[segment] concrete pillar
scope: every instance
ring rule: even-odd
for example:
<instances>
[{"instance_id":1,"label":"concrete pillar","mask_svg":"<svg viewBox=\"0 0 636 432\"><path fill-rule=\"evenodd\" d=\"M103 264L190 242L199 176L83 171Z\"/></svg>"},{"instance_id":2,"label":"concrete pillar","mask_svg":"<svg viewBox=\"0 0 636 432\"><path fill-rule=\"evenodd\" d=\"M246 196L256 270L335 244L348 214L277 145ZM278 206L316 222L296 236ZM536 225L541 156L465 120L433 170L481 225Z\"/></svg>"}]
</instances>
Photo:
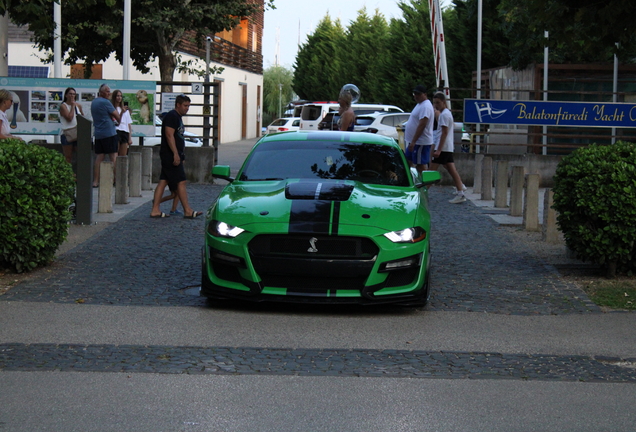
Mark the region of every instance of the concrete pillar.
<instances>
[{"instance_id":1,"label":"concrete pillar","mask_svg":"<svg viewBox=\"0 0 636 432\"><path fill-rule=\"evenodd\" d=\"M116 176L115 199L115 204L128 204L128 185L129 165L127 156L119 156L116 160Z\"/></svg>"},{"instance_id":2,"label":"concrete pillar","mask_svg":"<svg viewBox=\"0 0 636 432\"><path fill-rule=\"evenodd\" d=\"M142 190L152 190L152 166L153 152L152 148L148 147L144 147L142 150L142 156L141 179L141 186Z\"/></svg>"},{"instance_id":3,"label":"concrete pillar","mask_svg":"<svg viewBox=\"0 0 636 432\"><path fill-rule=\"evenodd\" d=\"M512 169L511 188L510 201L510 216L523 216L523 196L525 177L525 168L522 166L513 166Z\"/></svg>"},{"instance_id":4,"label":"concrete pillar","mask_svg":"<svg viewBox=\"0 0 636 432\"><path fill-rule=\"evenodd\" d=\"M128 154L129 160L129 193L131 197L141 197L141 166L142 154L138 152L133 152Z\"/></svg>"},{"instance_id":5,"label":"concrete pillar","mask_svg":"<svg viewBox=\"0 0 636 432\"><path fill-rule=\"evenodd\" d=\"M482 167L484 155L482 154L476 154L475 157L474 178L473 181L473 194L480 194L482 189L481 190L482 184L481 186L482 178Z\"/></svg>"},{"instance_id":6,"label":"concrete pillar","mask_svg":"<svg viewBox=\"0 0 636 432\"><path fill-rule=\"evenodd\" d=\"M551 189L546 189L544 197L543 217L542 232L542 236L543 240L549 243L559 243L559 232L557 228L557 212L552 208L554 193Z\"/></svg>"},{"instance_id":7,"label":"concrete pillar","mask_svg":"<svg viewBox=\"0 0 636 432\"><path fill-rule=\"evenodd\" d=\"M537 174L528 174L526 177L526 184L524 204L523 221L524 228L528 231L539 231L539 219L538 215L539 205L539 184L540 176Z\"/></svg>"},{"instance_id":8,"label":"concrete pillar","mask_svg":"<svg viewBox=\"0 0 636 432\"><path fill-rule=\"evenodd\" d=\"M484 157L482 165L481 182L481 200L493 200L492 189L492 176L493 178L492 169L492 157Z\"/></svg>"},{"instance_id":9,"label":"concrete pillar","mask_svg":"<svg viewBox=\"0 0 636 432\"><path fill-rule=\"evenodd\" d=\"M98 213L112 213L112 201L113 179L114 175L112 162L101 162L100 167L98 198Z\"/></svg>"},{"instance_id":10,"label":"concrete pillar","mask_svg":"<svg viewBox=\"0 0 636 432\"><path fill-rule=\"evenodd\" d=\"M495 202L494 206L497 208L505 208L509 206L507 205L508 199L508 160L500 160L496 162L496 170L495 193Z\"/></svg>"}]
</instances>

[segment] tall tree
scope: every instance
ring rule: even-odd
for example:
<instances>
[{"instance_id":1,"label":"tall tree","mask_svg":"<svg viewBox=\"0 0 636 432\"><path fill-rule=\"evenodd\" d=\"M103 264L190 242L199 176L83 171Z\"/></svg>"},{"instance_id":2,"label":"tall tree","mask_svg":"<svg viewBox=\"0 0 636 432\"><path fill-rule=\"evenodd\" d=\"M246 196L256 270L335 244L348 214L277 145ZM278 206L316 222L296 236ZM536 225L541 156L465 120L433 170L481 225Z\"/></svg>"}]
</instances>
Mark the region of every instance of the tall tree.
<instances>
[{"instance_id":1,"label":"tall tree","mask_svg":"<svg viewBox=\"0 0 636 432\"><path fill-rule=\"evenodd\" d=\"M264 71L263 82L263 93L264 97L263 112L267 114L267 118L276 118L280 113L284 113L285 108L294 96L292 85L293 77L293 71L281 66L272 66Z\"/></svg>"},{"instance_id":2,"label":"tall tree","mask_svg":"<svg viewBox=\"0 0 636 432\"><path fill-rule=\"evenodd\" d=\"M381 60L389 55L389 29L387 21L377 9L373 16L369 17L365 7L358 12L356 20L351 22L346 31L346 37L341 51L342 57L339 62L341 66L340 79L341 84L352 83L357 85L361 92L361 102L380 102L384 99L383 84L388 77L384 77Z\"/></svg>"},{"instance_id":3,"label":"tall tree","mask_svg":"<svg viewBox=\"0 0 636 432\"><path fill-rule=\"evenodd\" d=\"M499 11L504 19L504 29L510 39L511 65L516 68L523 68L530 63L542 61L544 45L550 46L550 61L564 63L583 63L611 61L615 52L623 62L632 62L636 52L636 22L633 18L636 14L636 2L621 0L611 0L600 2L596 0L531 0L520 2L513 0L501 0ZM545 29L549 32L549 39L545 41L544 34ZM620 44L618 49L616 43Z\"/></svg>"},{"instance_id":4,"label":"tall tree","mask_svg":"<svg viewBox=\"0 0 636 432\"><path fill-rule=\"evenodd\" d=\"M343 84L340 76L341 48L345 39L345 33L338 19L333 23L328 13L319 23L313 34L309 35L306 43L301 46L296 57L293 85L294 90L301 99L312 100L336 100L340 89Z\"/></svg>"},{"instance_id":5,"label":"tall tree","mask_svg":"<svg viewBox=\"0 0 636 432\"><path fill-rule=\"evenodd\" d=\"M161 80L171 81L178 62L176 47L187 32L192 32L198 44L202 46L205 36L236 27L242 17L250 16L262 6L242 0L203 0L196 2L189 0L132 0L131 45L131 58L135 67L143 73L150 71L147 64L158 57ZM75 0L62 2L62 48L66 55L66 62L70 64L83 59L89 71L91 64L106 60L113 51L119 60L123 59L122 51L123 41L123 0ZM53 0L24 1L14 0L0 1L0 14L8 12L11 20L17 25L29 25L29 29L34 32L33 41L40 50L51 50L53 46ZM266 0L269 6L273 5L272 0Z\"/></svg>"},{"instance_id":6,"label":"tall tree","mask_svg":"<svg viewBox=\"0 0 636 432\"><path fill-rule=\"evenodd\" d=\"M407 111L411 110L415 104L412 95L412 89L420 83L428 88L433 88L435 84L435 72L433 59L428 0L410 0L409 4L403 1L398 3L403 15L403 19L392 19L390 25L390 35L389 44L392 48L389 55L384 63L384 70L385 76L392 78L383 84L385 97L384 103L396 105Z\"/></svg>"}]
</instances>

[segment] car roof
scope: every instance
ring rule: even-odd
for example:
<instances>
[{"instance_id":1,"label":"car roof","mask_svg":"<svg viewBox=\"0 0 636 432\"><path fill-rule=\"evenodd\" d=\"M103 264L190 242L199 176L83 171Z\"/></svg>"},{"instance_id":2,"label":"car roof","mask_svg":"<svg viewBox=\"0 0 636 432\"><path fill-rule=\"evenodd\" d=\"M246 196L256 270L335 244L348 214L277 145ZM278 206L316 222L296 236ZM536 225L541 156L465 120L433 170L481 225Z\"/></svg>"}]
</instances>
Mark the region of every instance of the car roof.
<instances>
[{"instance_id":1,"label":"car roof","mask_svg":"<svg viewBox=\"0 0 636 432\"><path fill-rule=\"evenodd\" d=\"M285 132L277 134L263 136L258 143L280 141L320 141L339 142L348 143L346 142L385 145L390 146L399 147L396 141L392 138L379 135L360 132L322 131L300 131L296 132Z\"/></svg>"}]
</instances>

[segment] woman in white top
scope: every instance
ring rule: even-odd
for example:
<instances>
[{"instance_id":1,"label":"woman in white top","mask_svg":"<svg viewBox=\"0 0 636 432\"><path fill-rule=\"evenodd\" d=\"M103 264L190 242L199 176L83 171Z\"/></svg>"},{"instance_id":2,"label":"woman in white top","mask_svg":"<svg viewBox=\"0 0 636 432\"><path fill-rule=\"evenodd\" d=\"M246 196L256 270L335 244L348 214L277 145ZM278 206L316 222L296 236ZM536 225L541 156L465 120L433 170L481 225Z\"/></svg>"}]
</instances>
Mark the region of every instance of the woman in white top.
<instances>
[{"instance_id":1,"label":"woman in white top","mask_svg":"<svg viewBox=\"0 0 636 432\"><path fill-rule=\"evenodd\" d=\"M13 138L17 139L21 139L20 137L14 136L10 134L10 123L7 118L6 113L7 110L12 107L13 103L13 96L11 92L4 89L0 89L0 139Z\"/></svg>"},{"instance_id":2,"label":"woman in white top","mask_svg":"<svg viewBox=\"0 0 636 432\"><path fill-rule=\"evenodd\" d=\"M84 115L82 106L76 102L76 98L77 94L74 88L68 87L64 93L64 101L60 107L60 122L63 131L77 127L77 119L76 115L79 114ZM76 151L77 144L77 140L69 142L63 132L61 136L61 141L63 153L68 163L72 163L72 154L75 149Z\"/></svg>"},{"instance_id":3,"label":"woman in white top","mask_svg":"<svg viewBox=\"0 0 636 432\"><path fill-rule=\"evenodd\" d=\"M120 115L120 121L116 128L119 141L119 149L118 156L127 156L128 148L132 143L132 120L127 103L123 101L123 95L120 89L112 92L111 100L112 104Z\"/></svg>"}]
</instances>

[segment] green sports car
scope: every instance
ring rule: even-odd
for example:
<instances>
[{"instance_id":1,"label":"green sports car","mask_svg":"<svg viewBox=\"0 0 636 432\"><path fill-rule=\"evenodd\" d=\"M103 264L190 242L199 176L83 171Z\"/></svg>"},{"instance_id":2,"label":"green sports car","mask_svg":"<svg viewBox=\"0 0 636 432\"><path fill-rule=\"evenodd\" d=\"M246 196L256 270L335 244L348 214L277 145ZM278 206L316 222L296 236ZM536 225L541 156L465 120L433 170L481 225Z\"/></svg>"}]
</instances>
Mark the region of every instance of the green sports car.
<instances>
[{"instance_id":1,"label":"green sports car","mask_svg":"<svg viewBox=\"0 0 636 432\"><path fill-rule=\"evenodd\" d=\"M427 170L418 177L416 171L409 169L404 153L393 139L368 133L322 131L318 132L289 132L266 136L255 145L235 179L230 177L230 166L214 166L212 176L230 181L207 212L205 242L202 259L202 295L212 299L240 299L257 301L378 304L389 303L422 306L429 300L430 232L427 186L440 180L440 173Z\"/></svg>"}]
</instances>

